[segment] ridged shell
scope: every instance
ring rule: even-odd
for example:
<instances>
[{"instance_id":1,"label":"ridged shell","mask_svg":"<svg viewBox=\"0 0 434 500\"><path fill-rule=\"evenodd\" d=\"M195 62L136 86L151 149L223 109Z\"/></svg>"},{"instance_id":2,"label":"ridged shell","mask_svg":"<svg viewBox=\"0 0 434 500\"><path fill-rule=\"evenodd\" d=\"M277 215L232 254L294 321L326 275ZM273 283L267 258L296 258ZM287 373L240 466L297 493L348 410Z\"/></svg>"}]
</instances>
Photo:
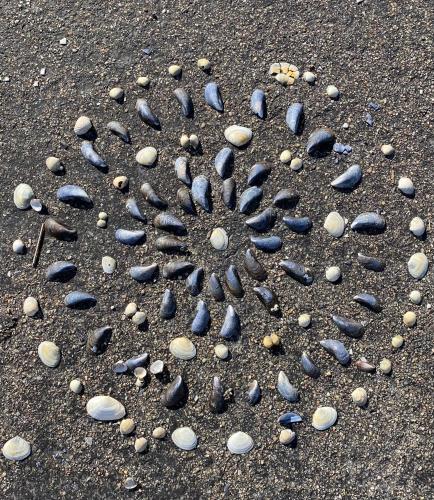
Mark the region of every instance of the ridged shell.
<instances>
[{"instance_id":1,"label":"ridged shell","mask_svg":"<svg viewBox=\"0 0 434 500\"><path fill-rule=\"evenodd\" d=\"M248 128L237 125L232 125L225 129L224 133L226 140L235 146L240 148L246 146L251 140L253 136L252 130Z\"/></svg>"},{"instance_id":2,"label":"ridged shell","mask_svg":"<svg viewBox=\"0 0 434 500\"><path fill-rule=\"evenodd\" d=\"M17 185L14 191L13 199L16 207L21 210L25 210L29 208L31 200L34 198L34 193L31 187L28 184L22 183Z\"/></svg>"},{"instance_id":3,"label":"ridged shell","mask_svg":"<svg viewBox=\"0 0 434 500\"><path fill-rule=\"evenodd\" d=\"M213 248L220 251L223 251L227 249L229 241L229 239L225 230L224 229L219 227L220 228L215 228L212 232L210 236L210 242Z\"/></svg>"},{"instance_id":4,"label":"ridged shell","mask_svg":"<svg viewBox=\"0 0 434 500\"><path fill-rule=\"evenodd\" d=\"M7 441L2 448L2 452L5 458L12 461L21 461L27 458L31 453L31 445L25 440L19 436L15 436Z\"/></svg>"},{"instance_id":5,"label":"ridged shell","mask_svg":"<svg viewBox=\"0 0 434 500\"><path fill-rule=\"evenodd\" d=\"M179 448L186 451L190 451L196 448L198 440L196 435L193 430L189 427L182 427L175 429L171 435L171 438L174 444Z\"/></svg>"},{"instance_id":6,"label":"ridged shell","mask_svg":"<svg viewBox=\"0 0 434 500\"><path fill-rule=\"evenodd\" d=\"M245 454L249 452L253 448L254 444L253 439L247 434L240 431L235 433L230 436L227 442L227 447L229 451L233 454Z\"/></svg>"},{"instance_id":7,"label":"ridged shell","mask_svg":"<svg viewBox=\"0 0 434 500\"><path fill-rule=\"evenodd\" d=\"M138 151L135 158L137 162L138 163L143 166L147 166L150 167L154 165L156 161L158 156L158 152L157 151L154 147L148 146Z\"/></svg>"},{"instance_id":8,"label":"ridged shell","mask_svg":"<svg viewBox=\"0 0 434 500\"><path fill-rule=\"evenodd\" d=\"M321 431L329 428L334 425L337 419L337 411L332 407L318 407L312 417L312 426L316 429Z\"/></svg>"},{"instance_id":9,"label":"ridged shell","mask_svg":"<svg viewBox=\"0 0 434 500\"><path fill-rule=\"evenodd\" d=\"M169 350L172 355L178 359L185 360L190 360L196 356L196 349L193 343L186 337L177 337L171 341L169 346Z\"/></svg>"},{"instance_id":10,"label":"ridged shell","mask_svg":"<svg viewBox=\"0 0 434 500\"><path fill-rule=\"evenodd\" d=\"M124 417L126 413L124 406L118 401L110 396L100 395L92 398L88 401L86 408L88 415L96 420L101 421L115 421L120 419Z\"/></svg>"},{"instance_id":11,"label":"ridged shell","mask_svg":"<svg viewBox=\"0 0 434 500\"><path fill-rule=\"evenodd\" d=\"M59 365L61 358L61 352L58 346L54 343L50 341L44 341L39 344L38 349L38 355L43 364L51 368L55 368Z\"/></svg>"},{"instance_id":12,"label":"ridged shell","mask_svg":"<svg viewBox=\"0 0 434 500\"><path fill-rule=\"evenodd\" d=\"M326 218L323 226L330 235L336 238L338 238L342 236L345 230L345 221L343 217L339 213L334 211L335 212L330 212Z\"/></svg>"},{"instance_id":13,"label":"ridged shell","mask_svg":"<svg viewBox=\"0 0 434 500\"><path fill-rule=\"evenodd\" d=\"M407 264L410 275L414 278L419 280L423 278L426 274L428 270L429 265L427 257L424 253L419 252L412 255L409 260Z\"/></svg>"}]
</instances>

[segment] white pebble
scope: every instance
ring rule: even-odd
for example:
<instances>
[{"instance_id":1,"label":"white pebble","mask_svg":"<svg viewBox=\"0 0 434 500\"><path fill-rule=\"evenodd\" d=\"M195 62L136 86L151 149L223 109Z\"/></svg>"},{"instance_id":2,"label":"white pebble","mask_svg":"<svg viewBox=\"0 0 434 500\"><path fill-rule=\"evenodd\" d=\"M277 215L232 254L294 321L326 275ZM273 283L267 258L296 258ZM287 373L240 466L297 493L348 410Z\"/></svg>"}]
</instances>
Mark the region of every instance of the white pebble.
<instances>
[{"instance_id":1,"label":"white pebble","mask_svg":"<svg viewBox=\"0 0 434 500\"><path fill-rule=\"evenodd\" d=\"M285 164L290 162L292 158L292 154L290 150L285 150L281 152L280 157L280 161Z\"/></svg>"},{"instance_id":2,"label":"white pebble","mask_svg":"<svg viewBox=\"0 0 434 500\"><path fill-rule=\"evenodd\" d=\"M418 237L422 236L425 232L426 229L424 221L419 217L414 217L410 222L409 228L412 233L417 237Z\"/></svg>"},{"instance_id":3,"label":"white pebble","mask_svg":"<svg viewBox=\"0 0 434 500\"><path fill-rule=\"evenodd\" d=\"M146 320L147 318L146 313L139 311L132 316L132 321L135 325L139 326L143 324Z\"/></svg>"},{"instance_id":4,"label":"white pebble","mask_svg":"<svg viewBox=\"0 0 434 500\"><path fill-rule=\"evenodd\" d=\"M412 311L407 311L403 316L403 321L404 325L410 328L414 326L415 325L417 321L417 317L415 313Z\"/></svg>"},{"instance_id":5,"label":"white pebble","mask_svg":"<svg viewBox=\"0 0 434 500\"><path fill-rule=\"evenodd\" d=\"M416 290L412 290L409 296L411 302L417 305L421 304L423 297L420 291Z\"/></svg>"},{"instance_id":6,"label":"white pebble","mask_svg":"<svg viewBox=\"0 0 434 500\"><path fill-rule=\"evenodd\" d=\"M401 177L398 182L398 188L404 195L409 196L413 196L415 192L414 184L413 183L411 179L407 177Z\"/></svg>"},{"instance_id":7,"label":"white pebble","mask_svg":"<svg viewBox=\"0 0 434 500\"><path fill-rule=\"evenodd\" d=\"M389 157L394 155L395 151L394 147L392 145L388 144L383 144L381 147L381 152L382 152L384 156Z\"/></svg>"},{"instance_id":8,"label":"white pebble","mask_svg":"<svg viewBox=\"0 0 434 500\"><path fill-rule=\"evenodd\" d=\"M338 281L341 277L341 271L339 267L337 266L332 266L328 268L327 267L325 274L326 279L330 282L334 283Z\"/></svg>"},{"instance_id":9,"label":"white pebble","mask_svg":"<svg viewBox=\"0 0 434 500\"><path fill-rule=\"evenodd\" d=\"M144 76L140 77L138 77L136 83L140 86L144 88L148 87L150 83L150 79L148 77Z\"/></svg>"},{"instance_id":10,"label":"white pebble","mask_svg":"<svg viewBox=\"0 0 434 500\"><path fill-rule=\"evenodd\" d=\"M59 43L62 45L66 45L67 43L67 39L65 38L63 38L59 40Z\"/></svg>"},{"instance_id":11,"label":"white pebble","mask_svg":"<svg viewBox=\"0 0 434 500\"><path fill-rule=\"evenodd\" d=\"M229 355L229 351L226 345L222 344L217 344L214 349L215 354L218 358L223 360L227 359Z\"/></svg>"},{"instance_id":12,"label":"white pebble","mask_svg":"<svg viewBox=\"0 0 434 500\"><path fill-rule=\"evenodd\" d=\"M316 79L316 75L313 73L309 71L305 71L303 74L302 78L308 83L311 84L315 83Z\"/></svg>"},{"instance_id":13,"label":"white pebble","mask_svg":"<svg viewBox=\"0 0 434 500\"><path fill-rule=\"evenodd\" d=\"M131 302L125 307L124 314L125 316L129 318L132 318L137 311L138 309L137 304L133 302Z\"/></svg>"},{"instance_id":14,"label":"white pebble","mask_svg":"<svg viewBox=\"0 0 434 500\"><path fill-rule=\"evenodd\" d=\"M291 161L290 166L291 170L295 171L299 171L303 166L303 161L299 158L295 158Z\"/></svg>"},{"instance_id":15,"label":"white pebble","mask_svg":"<svg viewBox=\"0 0 434 500\"><path fill-rule=\"evenodd\" d=\"M366 391L364 388L360 387L353 391L351 395L353 401L357 406L362 407L366 405L368 400L368 396Z\"/></svg>"},{"instance_id":16,"label":"white pebble","mask_svg":"<svg viewBox=\"0 0 434 500\"><path fill-rule=\"evenodd\" d=\"M33 297L29 296L24 300L23 307L23 311L25 315L29 317L33 317L37 315L39 311L39 304L37 299Z\"/></svg>"},{"instance_id":17,"label":"white pebble","mask_svg":"<svg viewBox=\"0 0 434 500\"><path fill-rule=\"evenodd\" d=\"M114 100L118 101L123 99L124 95L124 91L123 89L119 87L114 87L116 88L112 88L109 92L109 97Z\"/></svg>"},{"instance_id":18,"label":"white pebble","mask_svg":"<svg viewBox=\"0 0 434 500\"><path fill-rule=\"evenodd\" d=\"M113 274L116 269L117 265L117 261L113 258L110 256L104 256L102 259L101 263L104 273L109 274ZM104 222L106 221L101 221Z\"/></svg>"},{"instance_id":19,"label":"white pebble","mask_svg":"<svg viewBox=\"0 0 434 500\"><path fill-rule=\"evenodd\" d=\"M81 394L84 388L82 381L79 379L72 379L69 385L70 390L76 394Z\"/></svg>"},{"instance_id":20,"label":"white pebble","mask_svg":"<svg viewBox=\"0 0 434 500\"><path fill-rule=\"evenodd\" d=\"M327 95L332 99L336 99L339 97L340 93L336 86L332 85L328 85L330 86L327 86L326 91Z\"/></svg>"},{"instance_id":21,"label":"white pebble","mask_svg":"<svg viewBox=\"0 0 434 500\"><path fill-rule=\"evenodd\" d=\"M182 71L182 68L178 65L171 65L170 67L169 65L168 71L171 76L176 77L180 75Z\"/></svg>"},{"instance_id":22,"label":"white pebble","mask_svg":"<svg viewBox=\"0 0 434 500\"><path fill-rule=\"evenodd\" d=\"M26 250L26 246L25 245L21 239L18 239L14 241L12 247L14 253L19 254L24 254Z\"/></svg>"},{"instance_id":23,"label":"white pebble","mask_svg":"<svg viewBox=\"0 0 434 500\"><path fill-rule=\"evenodd\" d=\"M311 315L306 313L302 313L298 318L298 322L299 326L303 328L307 328L310 326L311 322Z\"/></svg>"},{"instance_id":24,"label":"white pebble","mask_svg":"<svg viewBox=\"0 0 434 500\"><path fill-rule=\"evenodd\" d=\"M105 212L99 212L98 217L101 220L107 221L108 219L108 214Z\"/></svg>"},{"instance_id":25,"label":"white pebble","mask_svg":"<svg viewBox=\"0 0 434 500\"><path fill-rule=\"evenodd\" d=\"M102 228L106 228L107 226L107 221L103 219L98 219L97 223L97 227Z\"/></svg>"}]
</instances>

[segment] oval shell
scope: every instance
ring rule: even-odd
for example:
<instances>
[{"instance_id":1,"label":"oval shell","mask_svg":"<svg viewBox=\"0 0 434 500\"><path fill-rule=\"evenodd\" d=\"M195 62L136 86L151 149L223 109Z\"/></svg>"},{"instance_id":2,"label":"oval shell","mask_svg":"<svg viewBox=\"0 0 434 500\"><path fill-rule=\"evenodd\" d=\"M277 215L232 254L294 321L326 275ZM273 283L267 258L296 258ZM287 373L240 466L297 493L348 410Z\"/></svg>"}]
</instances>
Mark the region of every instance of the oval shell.
<instances>
[{"instance_id":1,"label":"oval shell","mask_svg":"<svg viewBox=\"0 0 434 500\"><path fill-rule=\"evenodd\" d=\"M196 353L196 349L193 343L186 337L177 337L170 342L169 349L170 353L175 357L182 360L189 360L195 357Z\"/></svg>"},{"instance_id":2,"label":"oval shell","mask_svg":"<svg viewBox=\"0 0 434 500\"><path fill-rule=\"evenodd\" d=\"M253 134L251 129L237 125L232 125L225 129L224 133L226 140L232 144L237 147L242 147L246 145L251 141Z\"/></svg>"},{"instance_id":3,"label":"oval shell","mask_svg":"<svg viewBox=\"0 0 434 500\"><path fill-rule=\"evenodd\" d=\"M188 451L195 449L197 446L197 437L193 430L189 427L182 427L175 429L171 435L171 438L174 444L179 448L183 450Z\"/></svg>"},{"instance_id":4,"label":"oval shell","mask_svg":"<svg viewBox=\"0 0 434 500\"><path fill-rule=\"evenodd\" d=\"M87 402L86 408L88 415L96 420L103 421L113 421L118 420L124 417L126 413L124 406L118 401L110 396L100 395L92 398Z\"/></svg>"},{"instance_id":5,"label":"oval shell","mask_svg":"<svg viewBox=\"0 0 434 500\"><path fill-rule=\"evenodd\" d=\"M13 197L14 203L17 208L21 210L25 210L29 208L31 200L34 198L34 193L31 187L28 184L22 183L17 185L14 191Z\"/></svg>"},{"instance_id":6,"label":"oval shell","mask_svg":"<svg viewBox=\"0 0 434 500\"><path fill-rule=\"evenodd\" d=\"M2 453L6 459L14 461L19 461L23 460L28 457L31 453L31 445L25 440L19 436L15 436L15 437L8 440L4 445L2 449Z\"/></svg>"},{"instance_id":7,"label":"oval shell","mask_svg":"<svg viewBox=\"0 0 434 500\"><path fill-rule=\"evenodd\" d=\"M319 407L314 413L312 419L312 425L315 429L320 430L325 430L329 428L334 425L337 419L337 411L332 407Z\"/></svg>"},{"instance_id":8,"label":"oval shell","mask_svg":"<svg viewBox=\"0 0 434 500\"><path fill-rule=\"evenodd\" d=\"M51 368L55 368L59 365L61 357L61 353L59 347L54 343L50 341L44 341L39 344L38 349L38 355L43 364Z\"/></svg>"},{"instance_id":9,"label":"oval shell","mask_svg":"<svg viewBox=\"0 0 434 500\"><path fill-rule=\"evenodd\" d=\"M330 212L326 218L323 226L330 235L336 238L338 238L342 236L345 230L345 221L343 217L339 213L334 211L335 212Z\"/></svg>"},{"instance_id":10,"label":"oval shell","mask_svg":"<svg viewBox=\"0 0 434 500\"><path fill-rule=\"evenodd\" d=\"M408 270L411 276L416 279L420 280L426 275L428 268L428 260L425 254L421 252L419 252L412 255L409 260L407 266L408 264Z\"/></svg>"},{"instance_id":11,"label":"oval shell","mask_svg":"<svg viewBox=\"0 0 434 500\"><path fill-rule=\"evenodd\" d=\"M136 160L140 165L147 166L151 166L156 162L158 154L157 150L153 147L146 147L142 149L136 154Z\"/></svg>"},{"instance_id":12,"label":"oval shell","mask_svg":"<svg viewBox=\"0 0 434 500\"><path fill-rule=\"evenodd\" d=\"M210 236L210 242L213 248L220 251L226 250L228 246L229 240L228 236L226 232L223 228L218 227L213 230Z\"/></svg>"},{"instance_id":13,"label":"oval shell","mask_svg":"<svg viewBox=\"0 0 434 500\"><path fill-rule=\"evenodd\" d=\"M227 447L231 453L236 454L244 454L249 452L253 448L254 444L253 439L246 433L240 431L235 433L230 436L227 442Z\"/></svg>"}]
</instances>

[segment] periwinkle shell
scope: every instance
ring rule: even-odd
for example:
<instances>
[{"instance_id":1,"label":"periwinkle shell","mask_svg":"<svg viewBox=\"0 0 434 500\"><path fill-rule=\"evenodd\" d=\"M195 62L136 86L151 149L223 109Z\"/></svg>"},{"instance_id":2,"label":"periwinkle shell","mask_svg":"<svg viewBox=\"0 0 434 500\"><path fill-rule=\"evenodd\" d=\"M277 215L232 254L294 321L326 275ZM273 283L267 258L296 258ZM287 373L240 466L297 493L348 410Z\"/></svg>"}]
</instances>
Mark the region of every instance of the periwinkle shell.
<instances>
[{"instance_id":1,"label":"periwinkle shell","mask_svg":"<svg viewBox=\"0 0 434 500\"><path fill-rule=\"evenodd\" d=\"M115 421L120 419L124 417L126 413L124 406L118 401L114 398L110 396L103 395L99 395L92 398L87 402L86 408L88 415L96 420L101 421Z\"/></svg>"}]
</instances>

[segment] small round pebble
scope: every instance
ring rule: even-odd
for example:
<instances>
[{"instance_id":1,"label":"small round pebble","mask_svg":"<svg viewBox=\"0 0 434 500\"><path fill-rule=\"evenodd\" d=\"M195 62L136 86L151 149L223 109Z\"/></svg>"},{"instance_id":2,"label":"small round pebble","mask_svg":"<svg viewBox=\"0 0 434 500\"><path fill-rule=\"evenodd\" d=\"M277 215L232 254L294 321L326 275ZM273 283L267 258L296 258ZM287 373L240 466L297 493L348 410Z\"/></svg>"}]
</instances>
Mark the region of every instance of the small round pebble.
<instances>
[{"instance_id":1,"label":"small round pebble","mask_svg":"<svg viewBox=\"0 0 434 500\"><path fill-rule=\"evenodd\" d=\"M416 290L412 290L414 291L411 291L409 297L411 302L417 305L421 304L423 297L420 291Z\"/></svg>"},{"instance_id":2,"label":"small round pebble","mask_svg":"<svg viewBox=\"0 0 434 500\"><path fill-rule=\"evenodd\" d=\"M120 431L122 435L129 435L133 432L134 432L136 426L134 421L130 418L126 418L128 419L123 419L120 423Z\"/></svg>"},{"instance_id":3,"label":"small round pebble","mask_svg":"<svg viewBox=\"0 0 434 500\"><path fill-rule=\"evenodd\" d=\"M395 150L393 146L389 144L383 144L381 147L381 152L382 152L384 156L389 157L393 156L395 152Z\"/></svg>"},{"instance_id":4,"label":"small round pebble","mask_svg":"<svg viewBox=\"0 0 434 500\"><path fill-rule=\"evenodd\" d=\"M336 99L339 97L340 93L336 86L332 85L328 85L330 86L327 86L326 91L327 95L332 99Z\"/></svg>"},{"instance_id":5,"label":"small round pebble","mask_svg":"<svg viewBox=\"0 0 434 500\"><path fill-rule=\"evenodd\" d=\"M107 221L102 219L98 219L97 223L97 227L100 228L106 228L107 226Z\"/></svg>"},{"instance_id":6,"label":"small round pebble","mask_svg":"<svg viewBox=\"0 0 434 500\"><path fill-rule=\"evenodd\" d=\"M302 313L298 318L298 322L299 326L303 328L307 328L310 326L311 322L311 315L306 313Z\"/></svg>"},{"instance_id":7,"label":"small round pebble","mask_svg":"<svg viewBox=\"0 0 434 500\"><path fill-rule=\"evenodd\" d=\"M146 438L142 437L141 437L135 440L134 446L136 453L144 453L148 448L148 442Z\"/></svg>"},{"instance_id":8,"label":"small round pebble","mask_svg":"<svg viewBox=\"0 0 434 500\"><path fill-rule=\"evenodd\" d=\"M116 88L112 88L109 92L109 97L114 100L118 101L123 99L124 95L124 91L123 89L119 87L114 87Z\"/></svg>"},{"instance_id":9,"label":"small round pebble","mask_svg":"<svg viewBox=\"0 0 434 500\"><path fill-rule=\"evenodd\" d=\"M412 234L416 236L416 237L420 237L424 234L426 229L424 221L419 217L414 217L410 222L409 228Z\"/></svg>"},{"instance_id":10,"label":"small round pebble","mask_svg":"<svg viewBox=\"0 0 434 500\"><path fill-rule=\"evenodd\" d=\"M143 324L146 320L147 318L146 313L139 311L132 316L132 321L135 325L139 326Z\"/></svg>"},{"instance_id":11,"label":"small round pebble","mask_svg":"<svg viewBox=\"0 0 434 500\"><path fill-rule=\"evenodd\" d=\"M273 347L273 343L270 336L265 336L262 342L264 347L268 349L271 349Z\"/></svg>"},{"instance_id":12,"label":"small round pebble","mask_svg":"<svg viewBox=\"0 0 434 500\"><path fill-rule=\"evenodd\" d=\"M169 65L168 71L171 76L176 77L180 75L182 71L182 68L178 65L171 65L170 67Z\"/></svg>"},{"instance_id":13,"label":"small round pebble","mask_svg":"<svg viewBox=\"0 0 434 500\"><path fill-rule=\"evenodd\" d=\"M48 157L45 162L48 169L49 170L54 173L58 173L63 171L63 167L61 163L59 158L55 157Z\"/></svg>"},{"instance_id":14,"label":"small round pebble","mask_svg":"<svg viewBox=\"0 0 434 500\"><path fill-rule=\"evenodd\" d=\"M291 161L290 165L290 169L294 171L299 171L303 166L303 161L299 158L295 158Z\"/></svg>"},{"instance_id":15,"label":"small round pebble","mask_svg":"<svg viewBox=\"0 0 434 500\"><path fill-rule=\"evenodd\" d=\"M82 381L79 379L72 379L69 385L70 390L76 394L81 394L83 391L84 387Z\"/></svg>"},{"instance_id":16,"label":"small round pebble","mask_svg":"<svg viewBox=\"0 0 434 500\"><path fill-rule=\"evenodd\" d=\"M145 76L142 76L137 78L136 83L140 86L144 88L148 87L150 83L150 79L149 78Z\"/></svg>"},{"instance_id":17,"label":"small round pebble","mask_svg":"<svg viewBox=\"0 0 434 500\"><path fill-rule=\"evenodd\" d=\"M222 344L217 344L214 349L214 352L216 356L220 359L224 360L228 358L229 354L229 350L226 345Z\"/></svg>"},{"instance_id":18,"label":"small round pebble","mask_svg":"<svg viewBox=\"0 0 434 500\"><path fill-rule=\"evenodd\" d=\"M155 428L152 433L152 436L153 438L161 440L165 438L166 434L166 430L165 428L160 426L160 427Z\"/></svg>"},{"instance_id":19,"label":"small round pebble","mask_svg":"<svg viewBox=\"0 0 434 500\"><path fill-rule=\"evenodd\" d=\"M405 326L409 327L413 327L416 323L417 319L416 314L412 311L407 311L403 316L403 322Z\"/></svg>"},{"instance_id":20,"label":"small round pebble","mask_svg":"<svg viewBox=\"0 0 434 500\"><path fill-rule=\"evenodd\" d=\"M303 80L310 84L311 84L315 83L316 79L316 75L310 71L305 71L302 76Z\"/></svg>"},{"instance_id":21,"label":"small round pebble","mask_svg":"<svg viewBox=\"0 0 434 500\"><path fill-rule=\"evenodd\" d=\"M182 134L180 138L180 143L181 147L186 148L188 148L190 145L190 140L187 134Z\"/></svg>"},{"instance_id":22,"label":"small round pebble","mask_svg":"<svg viewBox=\"0 0 434 500\"><path fill-rule=\"evenodd\" d=\"M116 188L120 190L123 190L127 188L129 183L129 181L128 177L124 176L118 176L113 179L113 186Z\"/></svg>"},{"instance_id":23,"label":"small round pebble","mask_svg":"<svg viewBox=\"0 0 434 500\"><path fill-rule=\"evenodd\" d=\"M128 490L133 490L137 488L138 484L136 480L133 478L129 477L125 480L124 485L125 489Z\"/></svg>"},{"instance_id":24,"label":"small round pebble","mask_svg":"<svg viewBox=\"0 0 434 500\"><path fill-rule=\"evenodd\" d=\"M285 150L281 152L280 157L280 161L285 164L290 162L292 158L292 154L290 150Z\"/></svg>"},{"instance_id":25,"label":"small round pebble","mask_svg":"<svg viewBox=\"0 0 434 500\"><path fill-rule=\"evenodd\" d=\"M124 314L125 316L129 318L132 318L138 310L137 304L133 302L131 302L125 307Z\"/></svg>"},{"instance_id":26,"label":"small round pebble","mask_svg":"<svg viewBox=\"0 0 434 500\"><path fill-rule=\"evenodd\" d=\"M98 217L101 220L107 221L108 219L108 214L105 212L99 212Z\"/></svg>"},{"instance_id":27,"label":"small round pebble","mask_svg":"<svg viewBox=\"0 0 434 500\"><path fill-rule=\"evenodd\" d=\"M338 281L341 277L341 271L339 267L337 266L332 266L328 268L327 267L325 274L326 279L330 282L334 283Z\"/></svg>"},{"instance_id":28,"label":"small round pebble","mask_svg":"<svg viewBox=\"0 0 434 500\"><path fill-rule=\"evenodd\" d=\"M386 358L385 358L380 362L379 366L379 370L384 374L387 375L391 373L392 369L392 364L390 360Z\"/></svg>"},{"instance_id":29,"label":"small round pebble","mask_svg":"<svg viewBox=\"0 0 434 500\"><path fill-rule=\"evenodd\" d=\"M33 297L29 296L24 300L23 307L23 311L25 315L29 317L33 317L37 315L39 311L39 304L37 299Z\"/></svg>"},{"instance_id":30,"label":"small round pebble","mask_svg":"<svg viewBox=\"0 0 434 500\"><path fill-rule=\"evenodd\" d=\"M117 261L113 258L110 256L104 256L101 262L103 270L106 274L113 274L116 269L117 265ZM104 222L106 221L101 221Z\"/></svg>"},{"instance_id":31,"label":"small round pebble","mask_svg":"<svg viewBox=\"0 0 434 500\"><path fill-rule=\"evenodd\" d=\"M279 442L284 445L288 445L292 443L295 439L297 434L293 431L289 429L285 429L280 432L279 438Z\"/></svg>"},{"instance_id":32,"label":"small round pebble","mask_svg":"<svg viewBox=\"0 0 434 500\"><path fill-rule=\"evenodd\" d=\"M415 192L415 188L413 183L411 179L407 177L401 177L398 182L398 188L404 195L409 196L413 196Z\"/></svg>"},{"instance_id":33,"label":"small round pebble","mask_svg":"<svg viewBox=\"0 0 434 500\"><path fill-rule=\"evenodd\" d=\"M205 58L199 58L197 62L197 66L204 71L206 71L210 69L211 68L211 64L209 60Z\"/></svg>"},{"instance_id":34,"label":"small round pebble","mask_svg":"<svg viewBox=\"0 0 434 500\"><path fill-rule=\"evenodd\" d=\"M200 142L198 136L195 134L191 134L189 138L189 144L190 144L192 148L197 149L199 145Z\"/></svg>"},{"instance_id":35,"label":"small round pebble","mask_svg":"<svg viewBox=\"0 0 434 500\"><path fill-rule=\"evenodd\" d=\"M357 406L362 407L366 405L368 401L368 397L367 393L365 389L361 387L359 387L354 390L351 395L353 401Z\"/></svg>"},{"instance_id":36,"label":"small round pebble","mask_svg":"<svg viewBox=\"0 0 434 500\"><path fill-rule=\"evenodd\" d=\"M273 346L279 346L281 341L280 337L276 334L274 333L270 335L270 338Z\"/></svg>"},{"instance_id":37,"label":"small round pebble","mask_svg":"<svg viewBox=\"0 0 434 500\"><path fill-rule=\"evenodd\" d=\"M19 254L21 255L25 253L26 249L26 247L22 240L20 239L18 239L14 241L12 247L14 253Z\"/></svg>"},{"instance_id":38,"label":"small round pebble","mask_svg":"<svg viewBox=\"0 0 434 500\"><path fill-rule=\"evenodd\" d=\"M404 339L401 335L397 335L393 337L391 343L393 348L398 349L404 344Z\"/></svg>"}]
</instances>

